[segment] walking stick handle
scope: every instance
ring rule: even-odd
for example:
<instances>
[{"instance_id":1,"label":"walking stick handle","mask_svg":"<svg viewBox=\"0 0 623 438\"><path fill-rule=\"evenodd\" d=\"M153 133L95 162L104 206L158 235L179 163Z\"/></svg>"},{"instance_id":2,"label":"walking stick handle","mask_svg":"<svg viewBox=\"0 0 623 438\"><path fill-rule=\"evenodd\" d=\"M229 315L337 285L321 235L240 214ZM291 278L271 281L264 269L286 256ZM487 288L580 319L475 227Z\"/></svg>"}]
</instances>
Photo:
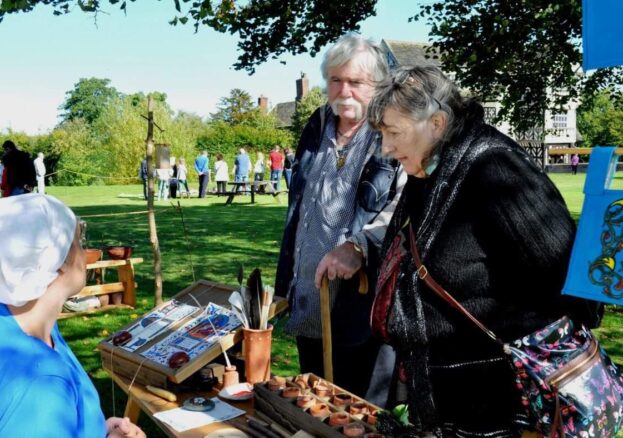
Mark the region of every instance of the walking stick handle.
<instances>
[{"instance_id":1,"label":"walking stick handle","mask_svg":"<svg viewBox=\"0 0 623 438\"><path fill-rule=\"evenodd\" d=\"M332 345L331 317L329 284L328 278L324 275L321 282L320 295L321 319L322 328L323 354L324 378L333 383Z\"/></svg>"}]
</instances>

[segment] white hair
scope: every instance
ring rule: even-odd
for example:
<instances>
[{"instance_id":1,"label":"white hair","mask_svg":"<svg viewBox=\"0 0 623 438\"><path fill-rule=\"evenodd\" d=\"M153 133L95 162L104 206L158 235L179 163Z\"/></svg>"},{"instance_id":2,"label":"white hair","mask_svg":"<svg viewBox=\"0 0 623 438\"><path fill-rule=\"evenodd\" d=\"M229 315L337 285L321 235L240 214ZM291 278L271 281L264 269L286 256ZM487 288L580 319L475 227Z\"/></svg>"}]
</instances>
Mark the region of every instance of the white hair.
<instances>
[{"instance_id":1,"label":"white hair","mask_svg":"<svg viewBox=\"0 0 623 438\"><path fill-rule=\"evenodd\" d=\"M368 73L374 82L378 82L384 78L388 72L388 67L384 53L378 44L369 39L365 39L360 35L352 33L348 33L339 38L337 42L326 52L321 67L321 72L326 83L328 79L328 70L332 67L342 66L350 61L355 61L360 68Z\"/></svg>"}]
</instances>

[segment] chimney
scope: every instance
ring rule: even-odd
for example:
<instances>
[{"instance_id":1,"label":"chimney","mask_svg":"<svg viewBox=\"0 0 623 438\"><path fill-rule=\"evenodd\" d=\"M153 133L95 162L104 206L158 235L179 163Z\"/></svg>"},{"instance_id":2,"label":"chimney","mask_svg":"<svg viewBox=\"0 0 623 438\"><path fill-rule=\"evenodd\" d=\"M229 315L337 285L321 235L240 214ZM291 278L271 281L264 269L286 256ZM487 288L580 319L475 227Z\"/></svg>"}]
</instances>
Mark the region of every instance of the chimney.
<instances>
[{"instance_id":1,"label":"chimney","mask_svg":"<svg viewBox=\"0 0 623 438\"><path fill-rule=\"evenodd\" d=\"M297 103L299 101L308 94L309 90L309 82L306 74L302 72L301 73L301 78L296 80L296 88L297 90L296 99Z\"/></svg>"},{"instance_id":2,"label":"chimney","mask_svg":"<svg viewBox=\"0 0 623 438\"><path fill-rule=\"evenodd\" d=\"M260 110L263 114L266 114L268 111L268 98L262 95L258 98L258 106Z\"/></svg>"}]
</instances>

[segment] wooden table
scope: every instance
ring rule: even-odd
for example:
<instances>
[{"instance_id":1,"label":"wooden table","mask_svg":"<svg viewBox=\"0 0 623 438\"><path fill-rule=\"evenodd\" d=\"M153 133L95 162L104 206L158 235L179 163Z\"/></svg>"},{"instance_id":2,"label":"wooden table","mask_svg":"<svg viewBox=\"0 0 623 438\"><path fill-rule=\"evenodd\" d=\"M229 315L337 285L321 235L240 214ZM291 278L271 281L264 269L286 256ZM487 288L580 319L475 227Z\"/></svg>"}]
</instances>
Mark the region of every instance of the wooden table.
<instances>
[{"instance_id":1,"label":"wooden table","mask_svg":"<svg viewBox=\"0 0 623 438\"><path fill-rule=\"evenodd\" d=\"M135 382L131 389L129 388L131 380L117 375L113 375L113 381L129 396L124 415L130 418L133 423L137 422L141 410L152 419L161 429L168 436L174 438L202 438L207 434L221 429L235 427L235 423L244 421L244 416L231 420L227 423L221 422L217 422L201 427L182 432L178 432L166 424L159 421L153 415L159 412L177 408L189 397L200 395L211 398L217 396L218 390L213 390L207 393L195 392L184 393L177 395L178 400L175 402L169 402L147 391L145 387ZM252 415L254 412L251 400L238 402L228 401L226 402Z\"/></svg>"},{"instance_id":2,"label":"wooden table","mask_svg":"<svg viewBox=\"0 0 623 438\"><path fill-rule=\"evenodd\" d=\"M262 181L234 182L228 182L232 187L231 191L224 193L228 196L224 205L231 205L234 199L237 194L250 193L251 197L250 202L255 204L255 195L258 193L263 193L270 194L274 197L277 198L281 191L275 191L273 181L262 180ZM241 190L239 189L244 186L248 186L251 188L247 190ZM264 192L259 191L260 186L264 188Z\"/></svg>"},{"instance_id":3,"label":"wooden table","mask_svg":"<svg viewBox=\"0 0 623 438\"><path fill-rule=\"evenodd\" d=\"M90 270L100 271L107 268L115 268L117 273L117 281L115 282L97 284L84 287L76 296L81 297L96 296L122 292L123 295L121 304L113 304L81 312L64 312L58 317L61 319L84 314L109 310L115 308L134 308L136 304L136 286L134 274L134 265L138 264L143 262L143 258L131 258L120 260L103 260L92 263L86 266L87 271Z\"/></svg>"}]
</instances>

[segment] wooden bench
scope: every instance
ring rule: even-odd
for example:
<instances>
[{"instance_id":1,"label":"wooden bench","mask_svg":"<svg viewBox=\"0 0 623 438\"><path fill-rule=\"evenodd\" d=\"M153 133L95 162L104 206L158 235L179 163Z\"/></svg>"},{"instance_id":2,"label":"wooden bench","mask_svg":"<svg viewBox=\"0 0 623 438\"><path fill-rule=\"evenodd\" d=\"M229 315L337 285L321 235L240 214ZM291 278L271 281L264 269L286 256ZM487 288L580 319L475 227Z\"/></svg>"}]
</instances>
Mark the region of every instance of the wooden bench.
<instances>
[{"instance_id":1,"label":"wooden bench","mask_svg":"<svg viewBox=\"0 0 623 438\"><path fill-rule=\"evenodd\" d=\"M97 276L100 284L86 286L74 297L83 297L105 295L119 292L123 293L121 304L111 304L104 306L87 310L82 312L62 312L59 317L60 319L97 312L105 311L117 308L134 308L136 304L136 286L134 274L134 265L144 262L142 258L131 258L122 260L104 260L86 265L86 270L96 270ZM118 282L103 282L103 278L102 271L108 268L116 268Z\"/></svg>"}]
</instances>

